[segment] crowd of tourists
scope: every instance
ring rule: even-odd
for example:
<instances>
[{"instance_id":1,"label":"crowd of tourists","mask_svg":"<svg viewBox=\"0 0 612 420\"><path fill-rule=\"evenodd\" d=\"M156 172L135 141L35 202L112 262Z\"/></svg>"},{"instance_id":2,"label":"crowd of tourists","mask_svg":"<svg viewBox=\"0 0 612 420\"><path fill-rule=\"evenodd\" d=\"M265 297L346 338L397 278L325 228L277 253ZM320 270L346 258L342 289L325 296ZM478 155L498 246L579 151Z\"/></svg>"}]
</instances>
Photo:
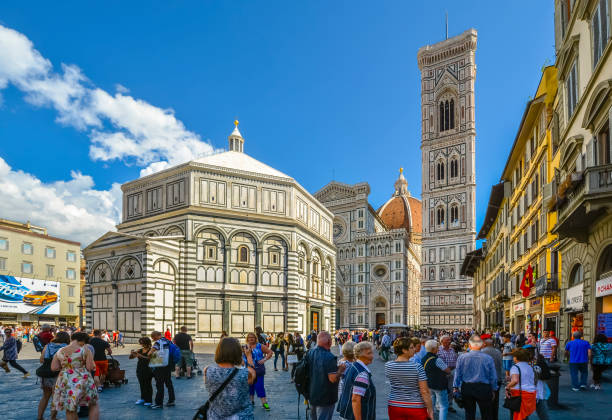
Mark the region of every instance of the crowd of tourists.
<instances>
[{"instance_id":1,"label":"crowd of tourists","mask_svg":"<svg viewBox=\"0 0 612 420\"><path fill-rule=\"evenodd\" d=\"M550 419L547 404L552 367L563 354L569 365L572 391L587 390L589 364L593 373L592 389L600 390L602 372L612 364L612 346L604 335L597 335L592 343L583 340L579 331L562 347L552 332L545 331L540 335L497 332L409 330L392 331L380 330L313 332L304 337L297 333L266 333L259 327L247 335L243 343L239 339L223 333L216 348L213 364L204 369L205 386L210 400L198 410L203 419L252 419L257 396L264 410L271 410L265 384L266 362L273 358L273 370L289 372L288 379L308 404L310 419L329 420L336 413L343 419L369 420L376 418L377 391L372 376L371 364L377 356L384 362L384 375L391 388L386 398L388 419L446 419L449 412L457 412L455 406L464 409L466 420L474 420L479 409L481 419L497 420L500 409L500 394L504 395L503 406L511 411L513 420L522 420L535 413L541 420ZM35 329L2 328L2 367L8 373L11 367L21 372L26 379L30 374L16 361L26 335L40 352L40 366L36 371L42 391L37 417L42 420L49 404L52 420L63 410L67 419L75 419L84 412L91 419L98 419L100 394L104 391L112 348L120 345L122 338L118 331L95 330L87 333L76 328L57 329L44 325ZM155 331L139 340L139 347L130 351L129 359L135 359L140 396L134 403L154 410L174 406L176 397L172 377L191 379L197 366L191 337L183 326L178 333ZM331 351L333 343L338 345L339 357Z\"/></svg>"}]
</instances>

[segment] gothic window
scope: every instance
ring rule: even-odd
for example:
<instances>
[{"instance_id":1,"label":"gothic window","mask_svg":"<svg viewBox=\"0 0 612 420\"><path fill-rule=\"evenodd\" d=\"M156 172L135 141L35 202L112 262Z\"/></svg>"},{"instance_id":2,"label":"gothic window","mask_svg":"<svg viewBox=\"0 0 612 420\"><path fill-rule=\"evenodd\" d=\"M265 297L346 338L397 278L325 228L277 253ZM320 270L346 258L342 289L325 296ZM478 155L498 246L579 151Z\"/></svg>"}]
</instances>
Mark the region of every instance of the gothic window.
<instances>
[{"instance_id":1,"label":"gothic window","mask_svg":"<svg viewBox=\"0 0 612 420\"><path fill-rule=\"evenodd\" d=\"M371 246L370 249L370 256L374 256L375 255L375 251L374 246Z\"/></svg>"},{"instance_id":2,"label":"gothic window","mask_svg":"<svg viewBox=\"0 0 612 420\"><path fill-rule=\"evenodd\" d=\"M450 102L448 99L440 102L439 107L439 131L442 132L451 129L455 129L455 108L454 99L450 99Z\"/></svg>"},{"instance_id":3,"label":"gothic window","mask_svg":"<svg viewBox=\"0 0 612 420\"><path fill-rule=\"evenodd\" d=\"M432 268L430 270L430 281L434 281L435 279L435 270L436 269Z\"/></svg>"},{"instance_id":4,"label":"gothic window","mask_svg":"<svg viewBox=\"0 0 612 420\"><path fill-rule=\"evenodd\" d=\"M454 279L455 277L455 270L456 269L452 268L450 270L450 279Z\"/></svg>"},{"instance_id":5,"label":"gothic window","mask_svg":"<svg viewBox=\"0 0 612 420\"><path fill-rule=\"evenodd\" d=\"M454 129L455 125L454 118L454 101L452 98L450 101L450 129Z\"/></svg>"},{"instance_id":6,"label":"gothic window","mask_svg":"<svg viewBox=\"0 0 612 420\"><path fill-rule=\"evenodd\" d=\"M359 293L357 297L357 302L358 304L362 304L363 302L363 297L361 293Z\"/></svg>"},{"instance_id":7,"label":"gothic window","mask_svg":"<svg viewBox=\"0 0 612 420\"><path fill-rule=\"evenodd\" d=\"M444 103L442 102L440 102L439 109L439 131L442 132L444 131Z\"/></svg>"},{"instance_id":8,"label":"gothic window","mask_svg":"<svg viewBox=\"0 0 612 420\"><path fill-rule=\"evenodd\" d=\"M344 258L344 254L342 250L340 250L339 255L339 259L343 259Z\"/></svg>"},{"instance_id":9,"label":"gothic window","mask_svg":"<svg viewBox=\"0 0 612 420\"><path fill-rule=\"evenodd\" d=\"M241 263L249 263L249 250L247 246L241 245L238 249L238 262Z\"/></svg>"},{"instance_id":10,"label":"gothic window","mask_svg":"<svg viewBox=\"0 0 612 420\"><path fill-rule=\"evenodd\" d=\"M377 249L377 251L379 256L382 255L382 246L379 245Z\"/></svg>"},{"instance_id":11,"label":"gothic window","mask_svg":"<svg viewBox=\"0 0 612 420\"><path fill-rule=\"evenodd\" d=\"M458 224L459 220L459 210L457 205L455 204L456 205L452 205L450 211L450 221L452 225L454 225Z\"/></svg>"},{"instance_id":12,"label":"gothic window","mask_svg":"<svg viewBox=\"0 0 612 420\"><path fill-rule=\"evenodd\" d=\"M400 303L401 301L401 295L400 291L396 291L395 294L395 303Z\"/></svg>"},{"instance_id":13,"label":"gothic window","mask_svg":"<svg viewBox=\"0 0 612 420\"><path fill-rule=\"evenodd\" d=\"M455 178L458 177L458 172L459 174L458 167L458 160L455 158L453 158L450 163L450 176L451 178Z\"/></svg>"},{"instance_id":14,"label":"gothic window","mask_svg":"<svg viewBox=\"0 0 612 420\"><path fill-rule=\"evenodd\" d=\"M449 126L450 120L449 104L448 99L446 102L445 100L444 108L445 112L444 113L444 129L445 131L449 129L451 127Z\"/></svg>"},{"instance_id":15,"label":"gothic window","mask_svg":"<svg viewBox=\"0 0 612 420\"><path fill-rule=\"evenodd\" d=\"M445 222L445 213L444 208L440 207L439 207L436 212L437 213L436 220L438 226L443 226Z\"/></svg>"},{"instance_id":16,"label":"gothic window","mask_svg":"<svg viewBox=\"0 0 612 420\"><path fill-rule=\"evenodd\" d=\"M442 269L440 271L440 280L444 280L445 278L445 271L446 270Z\"/></svg>"},{"instance_id":17,"label":"gothic window","mask_svg":"<svg viewBox=\"0 0 612 420\"><path fill-rule=\"evenodd\" d=\"M355 258L355 248L353 248L351 252L352 259L353 258Z\"/></svg>"},{"instance_id":18,"label":"gothic window","mask_svg":"<svg viewBox=\"0 0 612 420\"><path fill-rule=\"evenodd\" d=\"M390 249L389 245L386 245L385 248L385 255L389 255L390 253Z\"/></svg>"},{"instance_id":19,"label":"gothic window","mask_svg":"<svg viewBox=\"0 0 612 420\"><path fill-rule=\"evenodd\" d=\"M445 166L443 162L441 161L439 161L436 165L436 180L439 181L443 181L445 176Z\"/></svg>"}]
</instances>

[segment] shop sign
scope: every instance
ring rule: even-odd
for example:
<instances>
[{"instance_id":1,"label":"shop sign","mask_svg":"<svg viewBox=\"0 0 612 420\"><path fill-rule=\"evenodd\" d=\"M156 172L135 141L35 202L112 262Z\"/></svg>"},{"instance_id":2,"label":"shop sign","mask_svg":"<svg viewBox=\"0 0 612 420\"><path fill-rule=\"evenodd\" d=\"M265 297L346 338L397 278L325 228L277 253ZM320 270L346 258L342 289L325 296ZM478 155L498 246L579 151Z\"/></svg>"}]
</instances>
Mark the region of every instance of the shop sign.
<instances>
[{"instance_id":1,"label":"shop sign","mask_svg":"<svg viewBox=\"0 0 612 420\"><path fill-rule=\"evenodd\" d=\"M542 298L538 298L536 299L532 299L530 302L530 309L528 309L532 312L536 311L540 311L542 303Z\"/></svg>"},{"instance_id":2,"label":"shop sign","mask_svg":"<svg viewBox=\"0 0 612 420\"><path fill-rule=\"evenodd\" d=\"M560 308L560 296L556 295L552 295L554 296L546 296L544 299L544 313L546 314L555 313L559 312Z\"/></svg>"},{"instance_id":3,"label":"shop sign","mask_svg":"<svg viewBox=\"0 0 612 420\"><path fill-rule=\"evenodd\" d=\"M600 297L612 294L612 276L611 276L604 278L596 282L596 297Z\"/></svg>"},{"instance_id":4,"label":"shop sign","mask_svg":"<svg viewBox=\"0 0 612 420\"><path fill-rule=\"evenodd\" d=\"M606 337L612 337L612 313L605 313L603 314L598 314L597 321L597 331L598 333L606 335Z\"/></svg>"},{"instance_id":5,"label":"shop sign","mask_svg":"<svg viewBox=\"0 0 612 420\"><path fill-rule=\"evenodd\" d=\"M565 308L575 310L582 310L583 306L583 284L578 285L571 288L567 289L566 293Z\"/></svg>"},{"instance_id":6,"label":"shop sign","mask_svg":"<svg viewBox=\"0 0 612 420\"><path fill-rule=\"evenodd\" d=\"M514 304L514 312L523 311L525 308L525 303L523 302L518 303Z\"/></svg>"}]
</instances>

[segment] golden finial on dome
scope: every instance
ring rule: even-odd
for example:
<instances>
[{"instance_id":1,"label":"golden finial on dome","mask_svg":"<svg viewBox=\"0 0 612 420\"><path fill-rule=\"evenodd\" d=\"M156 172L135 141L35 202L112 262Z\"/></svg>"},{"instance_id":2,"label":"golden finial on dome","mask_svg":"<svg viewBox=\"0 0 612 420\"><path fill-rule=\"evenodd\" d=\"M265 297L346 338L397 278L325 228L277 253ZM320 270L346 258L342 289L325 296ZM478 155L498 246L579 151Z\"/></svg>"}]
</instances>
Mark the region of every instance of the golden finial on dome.
<instances>
[{"instance_id":1,"label":"golden finial on dome","mask_svg":"<svg viewBox=\"0 0 612 420\"><path fill-rule=\"evenodd\" d=\"M239 124L239 121L237 120L235 120L234 123L237 128Z\"/></svg>"},{"instance_id":2,"label":"golden finial on dome","mask_svg":"<svg viewBox=\"0 0 612 420\"><path fill-rule=\"evenodd\" d=\"M403 172L403 167L400 167L399 171L401 175Z\"/></svg>"}]
</instances>

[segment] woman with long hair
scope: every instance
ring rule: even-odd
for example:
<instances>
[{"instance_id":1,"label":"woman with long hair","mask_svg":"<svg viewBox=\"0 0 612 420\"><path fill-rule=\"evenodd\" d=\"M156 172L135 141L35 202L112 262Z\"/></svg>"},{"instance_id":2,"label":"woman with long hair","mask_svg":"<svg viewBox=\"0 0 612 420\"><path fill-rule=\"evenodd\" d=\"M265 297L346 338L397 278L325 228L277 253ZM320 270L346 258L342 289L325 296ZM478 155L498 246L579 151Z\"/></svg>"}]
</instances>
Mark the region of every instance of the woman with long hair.
<instances>
[{"instance_id":1,"label":"woman with long hair","mask_svg":"<svg viewBox=\"0 0 612 420\"><path fill-rule=\"evenodd\" d=\"M52 360L56 352L70 343L70 335L66 332L58 332L55 338L43 348L40 358L40 362L44 363L45 359ZM43 394L39 403L37 420L42 420L50 398L51 398L57 378L57 376L41 378L41 387ZM57 413L52 405L51 410L51 420L55 420L57 416Z\"/></svg>"},{"instance_id":2,"label":"woman with long hair","mask_svg":"<svg viewBox=\"0 0 612 420\"><path fill-rule=\"evenodd\" d=\"M272 348L275 356L274 359L274 370L277 371L277 361L280 354L281 357L281 369L286 371L285 351L286 343L284 336L284 332L282 332L277 334L273 341Z\"/></svg>"},{"instance_id":3,"label":"woman with long hair","mask_svg":"<svg viewBox=\"0 0 612 420\"><path fill-rule=\"evenodd\" d=\"M514 364L510 370L510 381L506 386L506 397L519 396L521 397L520 411L513 411L512 420L522 420L526 418L536 410L536 388L535 373L533 368L530 363L531 359L529 351L520 348L513 351Z\"/></svg>"},{"instance_id":4,"label":"woman with long hair","mask_svg":"<svg viewBox=\"0 0 612 420\"><path fill-rule=\"evenodd\" d=\"M145 336L140 338L139 341L141 348L137 350L132 350L129 357L130 359L137 358L137 362L136 373L140 388L140 399L135 402L136 405L152 406L152 397L153 393L152 382L153 376L151 368L149 366L151 356L148 354L151 352L152 344L151 339Z\"/></svg>"},{"instance_id":5,"label":"woman with long hair","mask_svg":"<svg viewBox=\"0 0 612 420\"><path fill-rule=\"evenodd\" d=\"M89 419L97 420L99 416L98 393L91 372L95 367L93 359L93 353L86 346L90 337L85 333L79 332L72 335L70 344L56 352L53 359L51 369L60 371L53 393L53 406L56 411L66 411L66 420L78 420L77 411L81 402L86 403L89 407Z\"/></svg>"},{"instance_id":6,"label":"woman with long hair","mask_svg":"<svg viewBox=\"0 0 612 420\"><path fill-rule=\"evenodd\" d=\"M608 342L607 337L603 334L600 333L595 336L591 350L591 362L593 374L593 383L590 387L596 390L601 390L601 380L602 374L612 363L612 344Z\"/></svg>"},{"instance_id":7,"label":"woman with long hair","mask_svg":"<svg viewBox=\"0 0 612 420\"><path fill-rule=\"evenodd\" d=\"M249 385L249 392L252 404L254 404L254 398L255 392L261 400L263 408L270 411L270 407L267 401L264 384L265 366L265 362L273 356L273 352L265 345L258 342L258 336L254 333L248 333L246 340L246 344L244 348L244 354L243 358L245 365L252 368L256 374L256 378L255 382ZM250 358L246 355L250 355Z\"/></svg>"},{"instance_id":8,"label":"woman with long hair","mask_svg":"<svg viewBox=\"0 0 612 420\"><path fill-rule=\"evenodd\" d=\"M298 361L295 344L292 333L287 333L285 337L287 343L287 347L286 372L289 368L290 365L293 374L293 367ZM293 382L293 375L291 375L291 382Z\"/></svg>"}]
</instances>

